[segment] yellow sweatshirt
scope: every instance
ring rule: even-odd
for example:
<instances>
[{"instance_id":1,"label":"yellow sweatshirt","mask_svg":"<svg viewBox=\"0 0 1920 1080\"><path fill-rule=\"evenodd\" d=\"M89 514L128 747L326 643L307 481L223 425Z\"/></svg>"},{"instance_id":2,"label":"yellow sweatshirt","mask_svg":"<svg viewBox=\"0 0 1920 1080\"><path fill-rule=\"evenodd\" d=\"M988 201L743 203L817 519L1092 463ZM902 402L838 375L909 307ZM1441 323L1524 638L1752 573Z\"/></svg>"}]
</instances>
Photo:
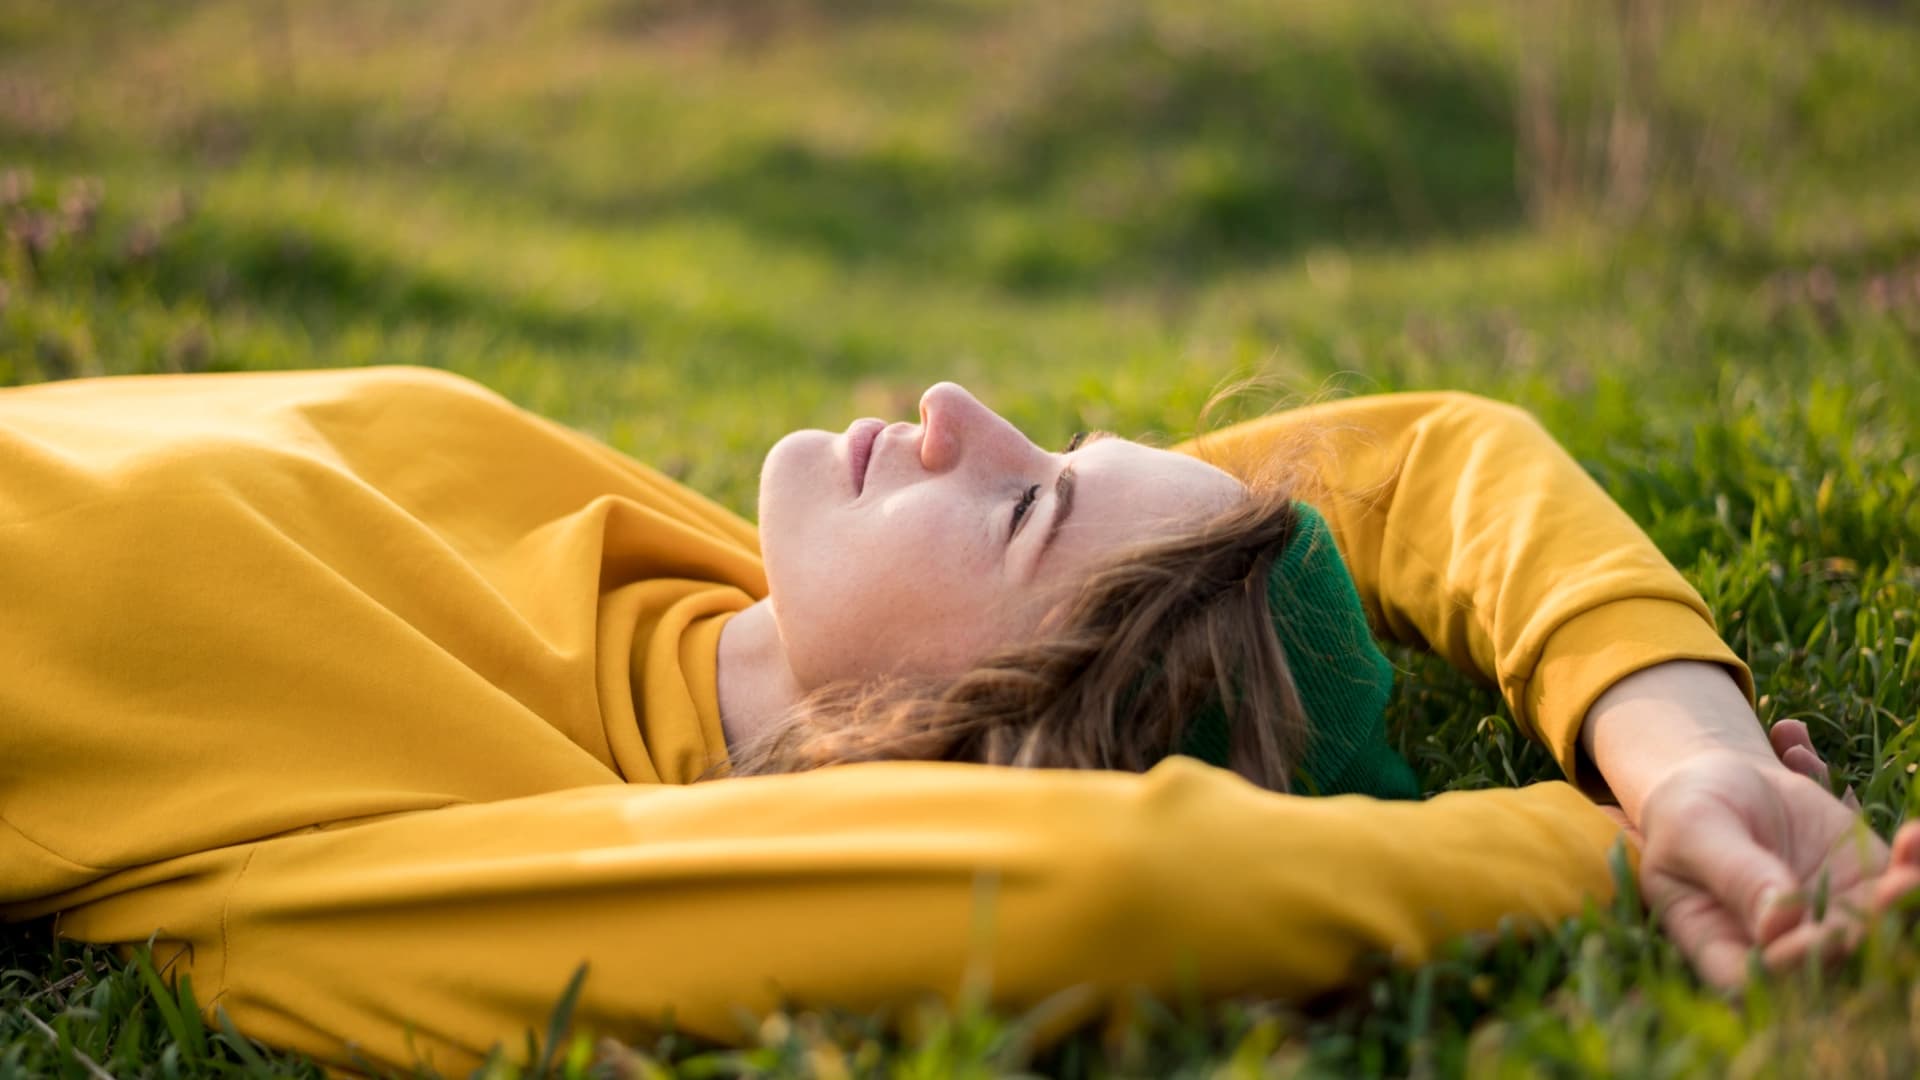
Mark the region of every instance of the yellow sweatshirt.
<instances>
[{"instance_id":1,"label":"yellow sweatshirt","mask_svg":"<svg viewBox=\"0 0 1920 1080\"><path fill-rule=\"evenodd\" d=\"M689 785L725 753L713 683L720 626L766 590L752 526L654 472L463 380L418 368L99 380L0 391L0 838L0 919L59 912L60 934L97 943L148 941L247 1034L330 1061L464 1070L542 1021L575 967L590 964L576 1022L608 1035L638 1036L664 1022L715 1040L741 1037L740 1015L788 1002L870 1008L985 986L994 1004L1017 1009L1077 985L1089 1010L1130 989L1306 996L1341 982L1370 951L1418 962L1446 937L1515 917L1553 921L1610 892L1611 823L1567 784L1444 795L1419 805L1279 796L1182 757L1140 775L897 762ZM1583 712L1611 681L1663 659L1713 659L1751 680L1714 632L1703 604L1632 523L1524 413L1463 394L1410 394L1342 401L1228 429L1205 449L1239 469L1306 429L1328 432L1327 491L1319 498L1377 626L1497 682L1519 720L1571 769Z\"/></svg>"}]
</instances>

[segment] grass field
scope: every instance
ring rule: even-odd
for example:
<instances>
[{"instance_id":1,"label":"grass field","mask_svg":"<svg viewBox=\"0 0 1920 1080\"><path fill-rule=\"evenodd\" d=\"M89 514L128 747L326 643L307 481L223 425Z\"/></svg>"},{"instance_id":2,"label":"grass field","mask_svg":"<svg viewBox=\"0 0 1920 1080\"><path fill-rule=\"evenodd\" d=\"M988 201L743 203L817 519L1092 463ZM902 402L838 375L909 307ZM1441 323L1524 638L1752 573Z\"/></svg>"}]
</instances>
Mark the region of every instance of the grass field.
<instances>
[{"instance_id":1,"label":"grass field","mask_svg":"<svg viewBox=\"0 0 1920 1080\"><path fill-rule=\"evenodd\" d=\"M948 0L617 0L389 2L9 0L0 11L0 385L116 373L421 363L465 373L749 512L759 456L781 432L906 411L928 381L957 378L1045 443L1083 426L1183 435L1222 380L1267 372L1291 395L1448 387L1509 399L1534 410L1700 589L1759 680L1762 717L1802 716L1883 835L1916 809L1910 777L1920 756L1920 85L1920 4L1624 0L1610 5L1443 0L1394 5ZM1888 927L1848 968L1766 981L1735 1001L1701 988L1628 899L1532 942L1465 942L1427 968L1382 972L1346 998L1306 1009L1259 1003L1150 1006L1136 1024L1033 1052L1019 1017L929 1012L903 1038L854 1016L776 1016L744 1051L688 1045L553 1047L556 1072L624 1075L1309 1074L1908 1076L1920 1071L1920 936ZM0 1076L176 1076L314 1070L200 1023L146 966L52 940L41 923L0 928ZM1554 775L1545 753L1520 741L1495 695L1431 660L1405 655L1397 734L1430 790L1517 783ZM526 1047L506 1047L499 1073L525 1066Z\"/></svg>"}]
</instances>

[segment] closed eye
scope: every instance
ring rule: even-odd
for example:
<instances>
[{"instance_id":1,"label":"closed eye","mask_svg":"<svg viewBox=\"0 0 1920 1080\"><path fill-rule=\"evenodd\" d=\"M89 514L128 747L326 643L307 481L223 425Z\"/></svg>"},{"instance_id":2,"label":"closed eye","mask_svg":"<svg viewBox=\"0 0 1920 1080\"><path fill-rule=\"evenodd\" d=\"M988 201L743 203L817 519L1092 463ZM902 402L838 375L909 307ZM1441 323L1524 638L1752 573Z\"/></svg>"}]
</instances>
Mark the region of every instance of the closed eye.
<instances>
[{"instance_id":1,"label":"closed eye","mask_svg":"<svg viewBox=\"0 0 1920 1080\"><path fill-rule=\"evenodd\" d=\"M1020 525L1038 497L1041 485L1035 484L1027 488L1016 504L1012 515L1009 532L1009 542L1017 533Z\"/></svg>"},{"instance_id":2,"label":"closed eye","mask_svg":"<svg viewBox=\"0 0 1920 1080\"><path fill-rule=\"evenodd\" d=\"M1035 484L1025 489L1017 501L1010 521L1008 537L1010 543L1038 499L1041 485ZM1100 440L1117 437L1111 432L1102 430L1076 432L1070 439L1062 453L1068 454ZM1056 481L1056 490L1061 493L1071 495L1071 468L1063 469ZM1054 524L1049 530L1047 542L1051 541L1065 515L1064 512L1056 514ZM1063 501L1063 511L1070 503ZM1043 542L1042 550L1043 554L1047 543Z\"/></svg>"}]
</instances>

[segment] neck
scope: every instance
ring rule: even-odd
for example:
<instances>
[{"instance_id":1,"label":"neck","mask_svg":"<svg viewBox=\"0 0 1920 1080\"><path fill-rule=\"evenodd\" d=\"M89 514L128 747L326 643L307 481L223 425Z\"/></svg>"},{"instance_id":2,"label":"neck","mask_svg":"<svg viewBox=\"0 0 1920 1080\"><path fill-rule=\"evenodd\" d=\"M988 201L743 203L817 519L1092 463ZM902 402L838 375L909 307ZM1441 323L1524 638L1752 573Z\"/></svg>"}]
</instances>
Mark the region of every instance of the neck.
<instances>
[{"instance_id":1,"label":"neck","mask_svg":"<svg viewBox=\"0 0 1920 1080\"><path fill-rule=\"evenodd\" d=\"M729 619L722 628L718 649L716 682L722 726L730 753L747 741L764 734L797 704L803 693L792 672L767 600L761 600Z\"/></svg>"}]
</instances>

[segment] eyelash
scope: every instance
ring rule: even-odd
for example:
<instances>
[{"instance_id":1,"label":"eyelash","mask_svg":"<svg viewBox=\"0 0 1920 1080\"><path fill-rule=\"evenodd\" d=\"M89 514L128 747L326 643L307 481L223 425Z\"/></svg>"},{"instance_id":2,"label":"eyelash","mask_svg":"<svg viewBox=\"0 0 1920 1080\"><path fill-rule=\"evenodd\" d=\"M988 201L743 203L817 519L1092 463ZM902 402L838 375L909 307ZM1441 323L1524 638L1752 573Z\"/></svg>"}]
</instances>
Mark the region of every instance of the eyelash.
<instances>
[{"instance_id":1,"label":"eyelash","mask_svg":"<svg viewBox=\"0 0 1920 1080\"><path fill-rule=\"evenodd\" d=\"M1026 489L1021 498L1016 503L1011 520L1009 534L1010 538L1016 532L1023 518L1037 499L1041 485L1035 484ZM1082 431L1074 434L1070 440L1064 452L1069 453L1078 448L1087 436L1087 432Z\"/></svg>"},{"instance_id":2,"label":"eyelash","mask_svg":"<svg viewBox=\"0 0 1920 1080\"><path fill-rule=\"evenodd\" d=\"M1016 503L1012 516L1009 533L1010 539L1017 531L1022 520L1037 498L1041 485L1035 484L1030 486Z\"/></svg>"}]
</instances>

